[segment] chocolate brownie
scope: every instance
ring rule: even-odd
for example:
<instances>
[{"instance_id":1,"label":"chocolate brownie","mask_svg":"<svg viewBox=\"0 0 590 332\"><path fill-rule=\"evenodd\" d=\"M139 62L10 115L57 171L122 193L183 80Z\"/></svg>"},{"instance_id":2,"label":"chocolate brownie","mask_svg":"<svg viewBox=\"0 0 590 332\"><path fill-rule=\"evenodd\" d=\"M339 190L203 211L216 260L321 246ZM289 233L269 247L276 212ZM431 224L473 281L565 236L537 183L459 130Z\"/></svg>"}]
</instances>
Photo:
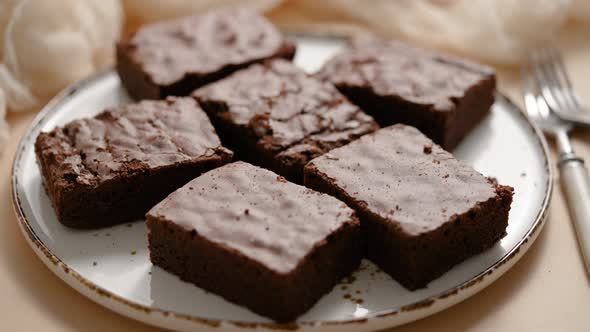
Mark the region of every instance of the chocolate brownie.
<instances>
[{"instance_id":1,"label":"chocolate brownie","mask_svg":"<svg viewBox=\"0 0 590 332\"><path fill-rule=\"evenodd\" d=\"M290 62L283 60L275 60L262 64L257 64L235 73L224 79L201 88L193 93L210 118L225 145L234 150L240 159L268 168L295 182L301 183L303 178L303 166L310 160L336 147L341 146L365 134L377 130L378 126L371 117L346 100L333 85L320 81L309 76Z\"/></svg>"},{"instance_id":2,"label":"chocolate brownie","mask_svg":"<svg viewBox=\"0 0 590 332\"><path fill-rule=\"evenodd\" d=\"M425 50L394 41L386 41L373 38L359 38L354 40L351 47L343 51L327 62L317 76L335 84L340 91L374 118L383 127L398 123L413 125L447 150L453 149L469 131L477 125L489 111L494 101L495 81L495 73L492 68L454 57Z\"/></svg>"},{"instance_id":3,"label":"chocolate brownie","mask_svg":"<svg viewBox=\"0 0 590 332\"><path fill-rule=\"evenodd\" d=\"M356 141L313 160L305 168L305 183L308 187L331 194L345 202L356 210L367 238L367 256L408 289L414 290L423 287L458 263L492 246L505 235L513 192L512 187L500 185L457 160L413 127L402 125L394 125L365 136Z\"/></svg>"},{"instance_id":4,"label":"chocolate brownie","mask_svg":"<svg viewBox=\"0 0 590 332\"><path fill-rule=\"evenodd\" d=\"M184 96L190 94L194 89L221 78L238 69L263 60L276 57L291 59L295 52L294 44L286 40L280 32L267 20L255 12L244 8L214 10L200 15L152 24L141 28L129 38L117 44L117 70L123 84L129 93L137 99L159 99L169 95Z\"/></svg>"},{"instance_id":5,"label":"chocolate brownie","mask_svg":"<svg viewBox=\"0 0 590 332\"><path fill-rule=\"evenodd\" d=\"M176 191L149 211L147 217L150 256L153 263L196 285L246 307L257 313L281 322L293 320L306 311L323 295L329 292L337 282L358 267L362 256L362 240L359 223L353 210L335 198L292 183L272 172L243 162L236 162L203 174Z\"/></svg>"},{"instance_id":6,"label":"chocolate brownie","mask_svg":"<svg viewBox=\"0 0 590 332\"><path fill-rule=\"evenodd\" d=\"M97 228L143 218L146 211L173 191L200 174L229 162L232 157L232 152L222 147L213 127L205 114L192 98L170 98L160 101L148 101L112 108L94 117L77 120L39 135L34 145L44 184L58 219L64 225L77 228Z\"/></svg>"}]
</instances>

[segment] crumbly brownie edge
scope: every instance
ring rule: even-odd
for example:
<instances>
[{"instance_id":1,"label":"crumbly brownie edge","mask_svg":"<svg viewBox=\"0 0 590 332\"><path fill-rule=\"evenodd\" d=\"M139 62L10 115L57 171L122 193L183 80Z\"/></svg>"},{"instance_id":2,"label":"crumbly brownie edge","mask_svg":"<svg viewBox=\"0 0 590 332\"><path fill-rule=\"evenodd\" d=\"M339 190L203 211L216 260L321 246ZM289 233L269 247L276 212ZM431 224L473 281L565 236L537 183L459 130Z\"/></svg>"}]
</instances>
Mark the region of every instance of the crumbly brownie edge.
<instances>
[{"instance_id":1,"label":"crumbly brownie edge","mask_svg":"<svg viewBox=\"0 0 590 332\"><path fill-rule=\"evenodd\" d=\"M365 210L367 225L367 236L371 241L366 255L381 268L408 289L413 290L423 288L456 265L473 256L491 247L506 235L506 228L508 224L508 215L512 198L512 188L499 185L496 189L496 195L485 202L479 202L468 211L460 215L452 216L449 221L434 231L416 236L409 237L401 232L389 222L382 219Z\"/></svg>"},{"instance_id":2,"label":"crumbly brownie edge","mask_svg":"<svg viewBox=\"0 0 590 332\"><path fill-rule=\"evenodd\" d=\"M148 239L151 261L156 265L202 288L220 295L228 300L244 306L257 313L281 322L292 321L312 307L323 295L331 291L335 284L353 271L359 266L362 254L359 248L362 238L359 231L359 223L354 214L351 221L344 224L319 243L304 257L296 268L289 274L279 274L233 249L211 241L199 235L197 231L187 230L161 217L153 216L147 213Z\"/></svg>"},{"instance_id":3,"label":"crumbly brownie edge","mask_svg":"<svg viewBox=\"0 0 590 332\"><path fill-rule=\"evenodd\" d=\"M136 100L149 99L158 99L162 98L162 95L160 87L152 81L148 74L143 71L141 65L132 57L133 47L128 44L120 41L116 46L116 62L115 67L121 82L128 94Z\"/></svg>"},{"instance_id":4,"label":"crumbly brownie edge","mask_svg":"<svg viewBox=\"0 0 590 332\"><path fill-rule=\"evenodd\" d=\"M495 75L490 75L482 79L478 84L474 85L467 90L462 98L456 101L455 106L455 110L450 116L446 124L444 140L442 146L447 150L451 150L457 146L469 132L477 126L490 111L495 101L496 78Z\"/></svg>"}]
</instances>

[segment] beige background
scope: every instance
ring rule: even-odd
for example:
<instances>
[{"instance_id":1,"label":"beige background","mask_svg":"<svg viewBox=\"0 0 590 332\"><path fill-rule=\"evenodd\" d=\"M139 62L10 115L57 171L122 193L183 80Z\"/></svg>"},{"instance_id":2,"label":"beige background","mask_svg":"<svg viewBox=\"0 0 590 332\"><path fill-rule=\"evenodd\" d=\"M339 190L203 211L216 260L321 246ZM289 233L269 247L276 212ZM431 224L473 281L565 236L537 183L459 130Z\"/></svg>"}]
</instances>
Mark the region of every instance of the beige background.
<instances>
[{"instance_id":1,"label":"beige background","mask_svg":"<svg viewBox=\"0 0 590 332\"><path fill-rule=\"evenodd\" d=\"M589 277L585 273L560 187L557 180L548 223L528 253L507 273L486 289L466 301L431 317L400 327L394 331L518 331L525 330L542 331L586 331L590 329L588 318L590 303ZM161 331L118 315L93 303L70 288L47 269L28 246L20 232L10 202L10 167L18 140L32 119L35 114L10 114L8 119L12 129L12 139L0 161L0 331ZM572 27L559 42L559 46L564 52L567 64L578 92L586 102L590 105L590 31ZM518 68L499 70L499 88L521 105L518 77ZM574 139L578 153L590 161L590 131L581 129L575 132Z\"/></svg>"}]
</instances>

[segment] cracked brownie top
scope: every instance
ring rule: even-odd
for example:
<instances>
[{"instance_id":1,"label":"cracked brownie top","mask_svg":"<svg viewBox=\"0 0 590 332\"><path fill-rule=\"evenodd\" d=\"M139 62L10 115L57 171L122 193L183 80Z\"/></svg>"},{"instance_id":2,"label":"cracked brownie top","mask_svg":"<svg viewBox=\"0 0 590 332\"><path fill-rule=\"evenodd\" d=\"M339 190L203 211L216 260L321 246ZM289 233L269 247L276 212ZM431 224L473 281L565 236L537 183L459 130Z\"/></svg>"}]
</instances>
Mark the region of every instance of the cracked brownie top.
<instances>
[{"instance_id":1,"label":"cracked brownie top","mask_svg":"<svg viewBox=\"0 0 590 332\"><path fill-rule=\"evenodd\" d=\"M37 149L51 161L52 178L56 181L63 181L85 185L96 185L121 175L169 166L219 154L232 154L222 147L220 141L206 115L192 98L170 98L159 101L147 101L111 108L92 118L79 119L46 133L40 134L37 140Z\"/></svg>"},{"instance_id":2,"label":"cracked brownie top","mask_svg":"<svg viewBox=\"0 0 590 332\"><path fill-rule=\"evenodd\" d=\"M347 100L334 86L309 76L290 62L283 60L271 60L262 65L253 65L226 78L197 90L193 94L209 114L230 122L235 126L246 128L264 150L270 150L278 159L295 157L299 160L303 155L306 161L333 148L344 144L369 132L376 130L377 126L373 119Z\"/></svg>"}]
</instances>

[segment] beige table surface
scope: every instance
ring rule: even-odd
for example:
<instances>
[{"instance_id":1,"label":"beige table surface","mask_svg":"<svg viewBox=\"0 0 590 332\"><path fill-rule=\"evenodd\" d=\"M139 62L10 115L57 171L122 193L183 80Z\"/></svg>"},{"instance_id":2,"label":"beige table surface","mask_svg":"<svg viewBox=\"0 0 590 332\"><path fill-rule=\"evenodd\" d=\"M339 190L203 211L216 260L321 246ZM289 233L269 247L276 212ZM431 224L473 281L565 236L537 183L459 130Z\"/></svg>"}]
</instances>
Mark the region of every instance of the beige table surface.
<instances>
[{"instance_id":1,"label":"beige table surface","mask_svg":"<svg viewBox=\"0 0 590 332\"><path fill-rule=\"evenodd\" d=\"M585 273L560 187L557 178L548 222L531 249L511 270L486 289L467 300L449 309L420 321L408 324L392 331L590 331L590 280ZM11 114L8 118L13 131L12 138L0 161L0 331L162 331L116 314L92 302L70 288L47 269L28 246L20 232L10 202L10 168L17 142L35 114L23 114ZM573 81L581 96L590 104L590 31L576 30L560 40L560 48L564 51ZM517 69L499 71L500 80L499 87L521 105ZM590 131L579 130L573 135L578 153L590 161Z\"/></svg>"}]
</instances>

